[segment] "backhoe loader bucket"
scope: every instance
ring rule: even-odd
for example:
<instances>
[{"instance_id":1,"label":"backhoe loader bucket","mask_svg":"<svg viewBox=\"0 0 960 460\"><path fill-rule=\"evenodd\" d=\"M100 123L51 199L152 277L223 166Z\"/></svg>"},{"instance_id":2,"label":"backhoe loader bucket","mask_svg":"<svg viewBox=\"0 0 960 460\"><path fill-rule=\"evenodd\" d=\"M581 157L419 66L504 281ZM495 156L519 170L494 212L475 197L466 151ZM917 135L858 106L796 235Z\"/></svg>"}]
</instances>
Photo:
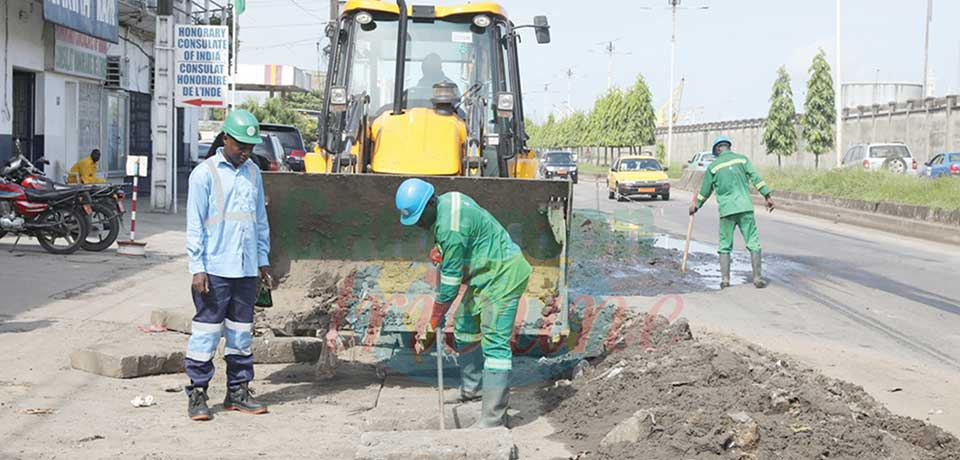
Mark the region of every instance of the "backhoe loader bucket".
<instances>
[{"instance_id":1,"label":"backhoe loader bucket","mask_svg":"<svg viewBox=\"0 0 960 460\"><path fill-rule=\"evenodd\" d=\"M434 243L432 234L421 228L401 226L394 203L396 189L406 177L386 175L272 173L263 175L271 233L271 264L282 283L274 295L274 309L286 310L302 318L316 318L330 312L336 304L347 311L346 324L363 344L376 345L381 334L410 333L429 311L436 291L436 275L428 257ZM519 245L533 269L527 290L519 305L515 332L545 345L556 344L569 333L566 279L566 256L571 204L571 186L569 182L498 178L438 177L422 177L434 185L438 195L454 190L468 195L497 218Z\"/></svg>"}]
</instances>

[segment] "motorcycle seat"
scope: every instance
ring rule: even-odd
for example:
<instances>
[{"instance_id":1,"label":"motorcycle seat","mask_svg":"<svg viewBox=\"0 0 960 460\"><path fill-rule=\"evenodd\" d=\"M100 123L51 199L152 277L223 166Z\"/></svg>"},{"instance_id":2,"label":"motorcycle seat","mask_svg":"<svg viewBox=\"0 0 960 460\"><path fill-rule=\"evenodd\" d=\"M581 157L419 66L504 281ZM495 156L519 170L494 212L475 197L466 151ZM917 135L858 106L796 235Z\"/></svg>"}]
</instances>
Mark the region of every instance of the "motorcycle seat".
<instances>
[{"instance_id":1,"label":"motorcycle seat","mask_svg":"<svg viewBox=\"0 0 960 460\"><path fill-rule=\"evenodd\" d=\"M79 192L75 189L69 190L63 190L43 191L31 189L24 189L27 199L34 202L45 202L56 201L74 196Z\"/></svg>"}]
</instances>

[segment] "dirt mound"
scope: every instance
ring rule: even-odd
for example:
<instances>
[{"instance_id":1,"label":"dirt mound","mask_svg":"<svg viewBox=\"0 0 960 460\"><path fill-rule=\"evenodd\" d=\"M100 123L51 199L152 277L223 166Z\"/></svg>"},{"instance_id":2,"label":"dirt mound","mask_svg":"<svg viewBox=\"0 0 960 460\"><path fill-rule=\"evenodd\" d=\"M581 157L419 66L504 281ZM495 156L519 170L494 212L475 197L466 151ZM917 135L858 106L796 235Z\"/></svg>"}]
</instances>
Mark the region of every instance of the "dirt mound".
<instances>
[{"instance_id":1,"label":"dirt mound","mask_svg":"<svg viewBox=\"0 0 960 460\"><path fill-rule=\"evenodd\" d=\"M914 419L894 415L855 385L831 379L758 347L722 336L694 339L684 318L669 325L665 318L644 316L629 323L627 344L576 376L572 382L564 379L538 391L544 409L558 433L582 459L896 459L943 460L960 458L960 441L939 428Z\"/></svg>"}]
</instances>

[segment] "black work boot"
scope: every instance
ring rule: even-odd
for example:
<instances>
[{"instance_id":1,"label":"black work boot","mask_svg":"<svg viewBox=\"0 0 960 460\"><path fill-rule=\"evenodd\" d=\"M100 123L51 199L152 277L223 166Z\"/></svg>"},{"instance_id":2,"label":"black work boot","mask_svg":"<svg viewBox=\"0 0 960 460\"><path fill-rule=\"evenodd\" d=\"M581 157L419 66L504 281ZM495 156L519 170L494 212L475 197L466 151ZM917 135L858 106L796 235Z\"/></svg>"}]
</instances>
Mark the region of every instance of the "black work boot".
<instances>
[{"instance_id":1,"label":"black work boot","mask_svg":"<svg viewBox=\"0 0 960 460\"><path fill-rule=\"evenodd\" d=\"M730 277L731 255L728 253L719 253L721 277L720 289L728 288L730 285Z\"/></svg>"},{"instance_id":2,"label":"black work boot","mask_svg":"<svg viewBox=\"0 0 960 460\"><path fill-rule=\"evenodd\" d=\"M767 281L762 278L762 259L760 250L755 252L751 252L753 279L753 283L756 288L765 288L767 285Z\"/></svg>"},{"instance_id":3,"label":"black work boot","mask_svg":"<svg viewBox=\"0 0 960 460\"><path fill-rule=\"evenodd\" d=\"M251 414L262 414L268 412L267 406L256 401L253 395L253 391L249 388L249 384L245 382L234 389L228 389L223 405L225 410L233 410Z\"/></svg>"},{"instance_id":4,"label":"black work boot","mask_svg":"<svg viewBox=\"0 0 960 460\"><path fill-rule=\"evenodd\" d=\"M205 388L199 387L195 387L188 391L188 416L195 421L206 421L212 418L207 404L208 396Z\"/></svg>"}]
</instances>

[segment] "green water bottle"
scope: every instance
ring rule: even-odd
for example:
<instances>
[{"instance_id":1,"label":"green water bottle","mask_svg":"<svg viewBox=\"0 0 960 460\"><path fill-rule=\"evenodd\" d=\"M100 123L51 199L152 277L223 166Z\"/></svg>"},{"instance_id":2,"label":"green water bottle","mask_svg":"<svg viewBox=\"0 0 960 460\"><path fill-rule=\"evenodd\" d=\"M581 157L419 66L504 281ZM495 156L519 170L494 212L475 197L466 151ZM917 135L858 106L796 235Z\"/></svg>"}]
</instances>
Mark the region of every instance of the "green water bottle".
<instances>
[{"instance_id":1,"label":"green water bottle","mask_svg":"<svg viewBox=\"0 0 960 460\"><path fill-rule=\"evenodd\" d=\"M265 285L261 284L256 302L255 301L255 306L260 307L271 307L273 306L271 290Z\"/></svg>"}]
</instances>

